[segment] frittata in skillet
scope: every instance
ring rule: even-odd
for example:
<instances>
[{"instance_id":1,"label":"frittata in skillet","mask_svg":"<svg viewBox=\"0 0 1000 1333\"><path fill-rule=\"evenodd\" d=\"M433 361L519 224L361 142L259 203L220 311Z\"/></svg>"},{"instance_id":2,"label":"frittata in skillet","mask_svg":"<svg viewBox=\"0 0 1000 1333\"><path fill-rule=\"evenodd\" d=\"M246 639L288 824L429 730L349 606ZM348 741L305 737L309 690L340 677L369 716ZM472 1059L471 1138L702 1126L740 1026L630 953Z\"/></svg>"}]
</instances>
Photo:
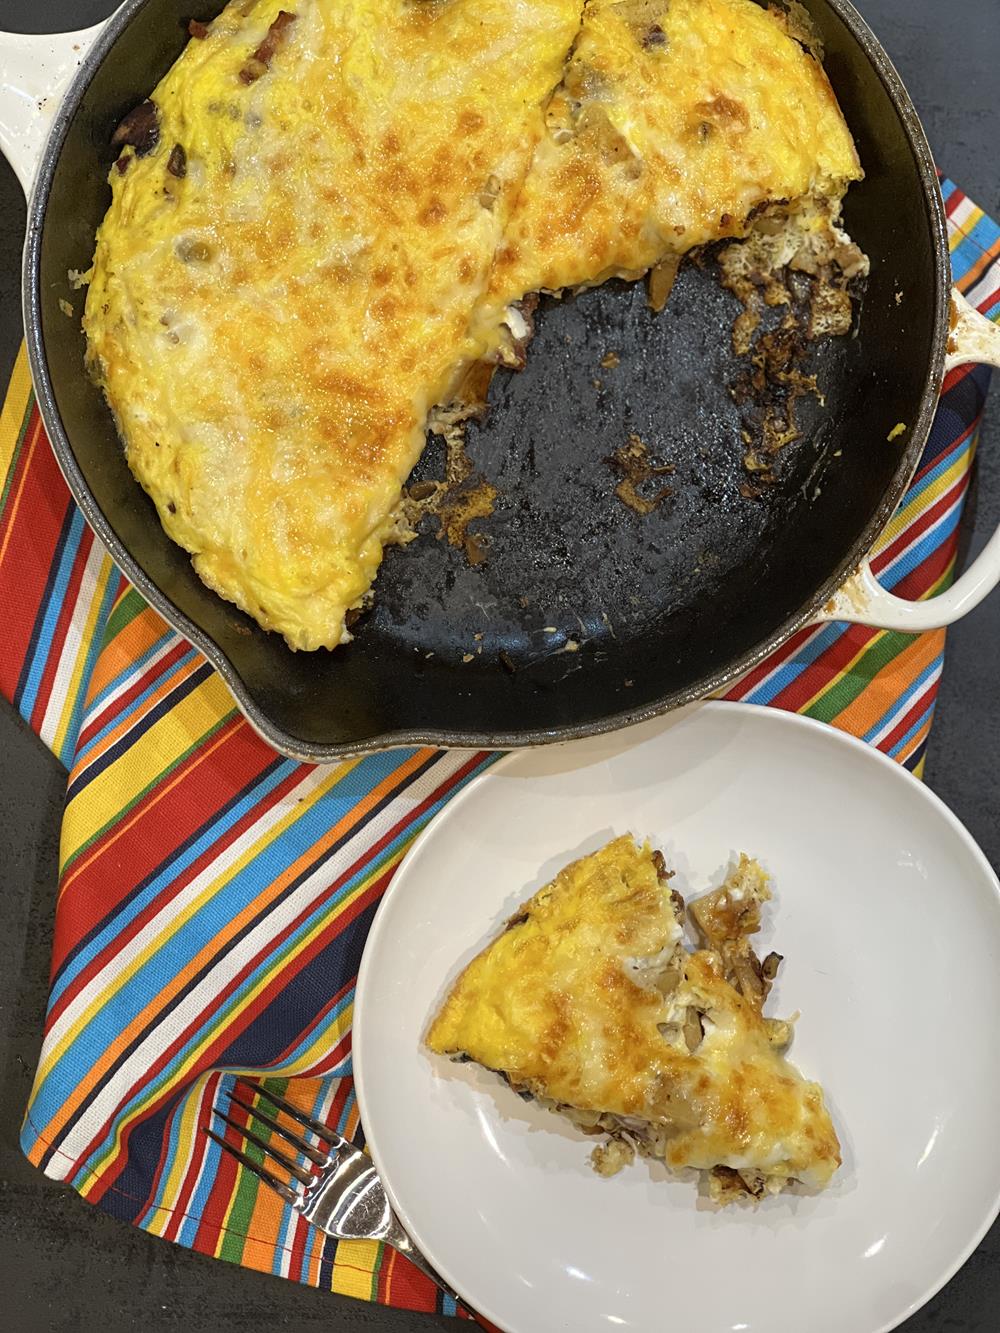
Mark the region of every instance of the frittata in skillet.
<instances>
[{"instance_id":1,"label":"frittata in skillet","mask_svg":"<svg viewBox=\"0 0 1000 1333\"><path fill-rule=\"evenodd\" d=\"M194 38L152 95L151 133L134 132L110 174L113 202L100 229L85 318L90 360L118 421L132 470L153 498L168 534L191 552L201 579L299 649L332 648L345 638L345 613L359 605L375 576L405 480L423 448L427 413L450 394L458 370L481 350L468 341L470 315L487 282L494 253L543 126L542 110L579 23L579 0L360 0L235 1Z\"/></svg>"},{"instance_id":2,"label":"frittata in skillet","mask_svg":"<svg viewBox=\"0 0 1000 1333\"><path fill-rule=\"evenodd\" d=\"M637 277L665 258L723 238L743 236L764 204L822 197L835 209L850 182L862 176L853 141L820 62L787 32L787 16L744 0L590 0L562 82L547 105L547 133L539 143L495 264L490 295L504 304L529 292L597 284L612 276Z\"/></svg>"},{"instance_id":3,"label":"frittata in skillet","mask_svg":"<svg viewBox=\"0 0 1000 1333\"><path fill-rule=\"evenodd\" d=\"M745 235L762 209L819 202L819 230L835 223L840 197L860 171L852 141L818 59L789 30L786 15L743 0L315 0L233 0L212 23L192 22L189 46L152 94L118 129L110 209L99 231L84 320L89 364L115 415L132 470L153 499L167 533L189 551L203 581L298 649L331 648L350 639L348 624L367 599L387 541L407 539L398 504L436 407L451 407L475 365L517 364L527 327L515 303L529 292L599 283L612 272L635 277L711 240Z\"/></svg>"},{"instance_id":4,"label":"frittata in skillet","mask_svg":"<svg viewBox=\"0 0 1000 1333\"><path fill-rule=\"evenodd\" d=\"M436 1053L474 1061L502 1075L512 1087L607 1140L592 1153L596 1170L608 1176L639 1153L706 1172L711 1196L721 1203L778 1192L796 1180L812 1188L826 1187L841 1161L839 1143L818 1085L805 1080L783 1054L791 1036L791 1024L764 1016L763 1007L780 959L776 953L759 962L748 938L760 929L760 907L771 897L762 869L745 856L722 887L691 904L689 911L704 947L688 953L681 939L685 904L669 886L663 855L625 835L566 867L512 916L505 929L460 975L428 1031L427 1046Z\"/></svg>"}]
</instances>

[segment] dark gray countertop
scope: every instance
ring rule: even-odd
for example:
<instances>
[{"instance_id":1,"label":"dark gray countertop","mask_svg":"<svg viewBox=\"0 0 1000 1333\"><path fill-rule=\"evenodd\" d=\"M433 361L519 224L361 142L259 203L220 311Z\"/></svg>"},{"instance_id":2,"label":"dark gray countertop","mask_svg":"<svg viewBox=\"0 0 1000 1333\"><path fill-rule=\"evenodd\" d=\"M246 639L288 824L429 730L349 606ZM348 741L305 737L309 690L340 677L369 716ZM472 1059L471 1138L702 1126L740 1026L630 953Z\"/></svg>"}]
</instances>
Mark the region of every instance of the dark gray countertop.
<instances>
[{"instance_id":1,"label":"dark gray countertop","mask_svg":"<svg viewBox=\"0 0 1000 1333\"><path fill-rule=\"evenodd\" d=\"M412 1333L453 1323L370 1306L206 1259L113 1221L28 1167L17 1149L17 1134L38 1050L46 993L64 773L6 705L0 704L0 1068L6 1073L0 1093L0 1255L4 1308L0 1324L14 1333L122 1333L136 1329L234 1333L267 1328L326 1329ZM1000 61L1000 0L856 0L894 59L917 105L940 165L985 208L1000 215L1000 103L995 84ZM995 595L949 634L947 664L927 766L926 779L967 825L995 866L1000 866L1000 718L997 661L1000 656L1000 594ZM1000 1326L1000 1223L961 1271L927 1307L903 1326L907 1333L995 1333ZM13 177L0 159L0 373L5 379L19 339L18 266L25 209ZM1000 521L1000 399L995 388L982 440L979 469L965 517L964 548L976 550ZM0 0L0 25L15 30L85 26L112 10L111 0Z\"/></svg>"}]
</instances>

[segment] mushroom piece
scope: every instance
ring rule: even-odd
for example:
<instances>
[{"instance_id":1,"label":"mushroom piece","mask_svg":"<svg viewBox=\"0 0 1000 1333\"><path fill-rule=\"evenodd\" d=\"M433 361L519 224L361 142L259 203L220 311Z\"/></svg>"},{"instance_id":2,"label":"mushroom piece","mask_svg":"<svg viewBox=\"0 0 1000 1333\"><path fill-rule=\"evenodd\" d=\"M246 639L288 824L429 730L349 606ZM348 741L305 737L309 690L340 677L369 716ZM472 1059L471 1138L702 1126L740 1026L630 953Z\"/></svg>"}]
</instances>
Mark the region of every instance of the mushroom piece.
<instances>
[{"instance_id":1,"label":"mushroom piece","mask_svg":"<svg viewBox=\"0 0 1000 1333\"><path fill-rule=\"evenodd\" d=\"M780 965L783 960L783 956L775 952L771 952L764 959L761 965L761 970L764 980L768 982L773 982L776 977Z\"/></svg>"},{"instance_id":2,"label":"mushroom piece","mask_svg":"<svg viewBox=\"0 0 1000 1333\"><path fill-rule=\"evenodd\" d=\"M683 1028L685 1042L690 1053L696 1051L702 1042L704 1031L701 1013L693 1006L688 1006Z\"/></svg>"},{"instance_id":3,"label":"mushroom piece","mask_svg":"<svg viewBox=\"0 0 1000 1333\"><path fill-rule=\"evenodd\" d=\"M160 136L158 108L152 100L146 99L127 114L118 125L111 137L111 146L118 148L128 145L133 147L137 156L145 156L155 148Z\"/></svg>"}]
</instances>

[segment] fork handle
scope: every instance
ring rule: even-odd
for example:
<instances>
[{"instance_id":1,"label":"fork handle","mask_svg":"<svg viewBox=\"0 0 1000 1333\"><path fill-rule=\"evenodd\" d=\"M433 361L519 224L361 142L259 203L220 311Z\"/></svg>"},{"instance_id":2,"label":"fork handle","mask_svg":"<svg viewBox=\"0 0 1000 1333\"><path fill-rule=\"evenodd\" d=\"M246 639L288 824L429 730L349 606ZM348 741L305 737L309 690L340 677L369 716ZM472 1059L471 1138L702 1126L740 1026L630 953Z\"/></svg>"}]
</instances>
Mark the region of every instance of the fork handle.
<instances>
[{"instance_id":1,"label":"fork handle","mask_svg":"<svg viewBox=\"0 0 1000 1333\"><path fill-rule=\"evenodd\" d=\"M477 1312L464 1302L442 1277L437 1273L415 1246L398 1222L394 1233L385 1238L385 1242L402 1254L446 1295L455 1300L456 1306L478 1323L479 1319Z\"/></svg>"}]
</instances>

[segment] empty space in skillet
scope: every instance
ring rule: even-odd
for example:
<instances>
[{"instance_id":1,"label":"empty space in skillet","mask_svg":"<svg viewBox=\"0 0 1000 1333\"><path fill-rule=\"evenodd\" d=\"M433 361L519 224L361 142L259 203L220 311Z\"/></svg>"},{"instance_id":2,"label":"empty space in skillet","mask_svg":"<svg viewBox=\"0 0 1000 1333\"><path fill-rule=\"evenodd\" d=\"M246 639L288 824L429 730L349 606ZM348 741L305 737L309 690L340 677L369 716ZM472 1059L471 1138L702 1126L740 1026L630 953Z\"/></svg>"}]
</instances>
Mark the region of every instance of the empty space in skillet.
<instances>
[{"instance_id":1,"label":"empty space in skillet","mask_svg":"<svg viewBox=\"0 0 1000 1333\"><path fill-rule=\"evenodd\" d=\"M821 490L836 451L837 424L852 381L861 371L857 339L835 339L816 344L806 369L815 370L828 396L825 410L810 398L798 404L804 438L783 451L777 482L748 497L740 409L728 390L748 363L732 354L729 330L742 307L709 270L685 265L662 314L649 311L644 285L615 282L565 299L542 301L524 372L499 371L493 381L485 422L467 428L467 453L474 472L465 487L484 477L497 492L492 513L468 525L482 539L486 560L473 566L463 549L440 539L437 517L423 519L418 541L386 552L373 613L358 623L356 651L366 651L369 641L411 648L424 662L430 652L475 668L527 671L541 684L554 684L589 663L617 660L625 679L637 652L665 653L662 678L708 628L705 615L730 622L754 597L762 566L777 558L797 507ZM643 497L670 490L651 512L641 515L615 493L621 475L612 458L632 438L641 440L651 460L673 470L639 485ZM432 441L414 477L442 475L444 449ZM618 366L601 366L610 353Z\"/></svg>"},{"instance_id":2,"label":"empty space in skillet","mask_svg":"<svg viewBox=\"0 0 1000 1333\"><path fill-rule=\"evenodd\" d=\"M732 354L730 336L738 304L708 269L685 264L666 309L656 316L646 306L644 285L615 283L562 301L543 301L525 371L495 375L487 419L467 431L472 466L497 489L493 513L470 526L485 537L486 561L472 568L463 550L437 538L437 521L425 518L416 542L388 551L375 585L376 607L356 625L356 642L333 653L297 654L204 588L129 472L109 412L83 370L82 293L72 291L66 273L90 266L95 231L108 204L109 135L124 113L147 95L181 50L193 6L180 0L148 0L119 36L81 97L54 162L41 239L37 300L52 393L78 479L134 563L136 583L151 599L166 598L187 620L196 643L225 655L256 719L278 744L350 747L406 733L487 744L539 738L690 699L767 641L861 555L867 527L890 516L886 496L906 468L911 432L886 440L895 423L916 426L934 343L937 302L933 225L923 184L903 126L876 72L827 5L812 5L827 44L826 62L868 176L847 195L846 225L873 262L856 337L817 343L810 356L827 404L799 403L805 437L780 455L777 482L758 497L744 497L740 415L728 389L748 363ZM673 474L662 478L674 494L643 517L614 496L619 476L606 461L634 432ZM442 476L441 445L432 441L414 476ZM73 302L73 320L59 309L60 298ZM614 369L599 364L612 351L620 360Z\"/></svg>"}]
</instances>

